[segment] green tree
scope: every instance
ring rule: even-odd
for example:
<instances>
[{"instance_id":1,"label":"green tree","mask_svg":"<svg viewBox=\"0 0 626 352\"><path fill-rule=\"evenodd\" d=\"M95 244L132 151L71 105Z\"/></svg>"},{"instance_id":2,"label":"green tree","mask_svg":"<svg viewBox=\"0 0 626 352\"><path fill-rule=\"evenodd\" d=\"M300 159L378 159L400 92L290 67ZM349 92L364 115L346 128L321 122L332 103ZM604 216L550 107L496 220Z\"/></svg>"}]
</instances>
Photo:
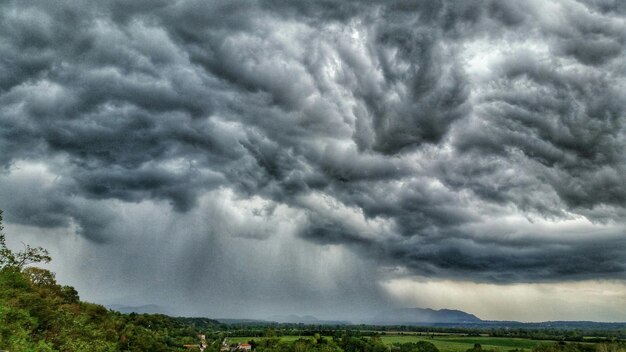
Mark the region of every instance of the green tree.
<instances>
[{"instance_id":1,"label":"green tree","mask_svg":"<svg viewBox=\"0 0 626 352\"><path fill-rule=\"evenodd\" d=\"M7 247L5 235L2 231L4 229L3 224L2 210L0 210L0 269L9 268L14 268L18 270L22 269L27 265L41 262L48 263L51 259L47 250L41 247L31 247L30 245L24 244L24 249L16 253Z\"/></svg>"},{"instance_id":2,"label":"green tree","mask_svg":"<svg viewBox=\"0 0 626 352\"><path fill-rule=\"evenodd\" d=\"M435 345L429 342L425 341L419 341L414 343L397 343L393 345L393 350L397 352L440 352Z\"/></svg>"}]
</instances>

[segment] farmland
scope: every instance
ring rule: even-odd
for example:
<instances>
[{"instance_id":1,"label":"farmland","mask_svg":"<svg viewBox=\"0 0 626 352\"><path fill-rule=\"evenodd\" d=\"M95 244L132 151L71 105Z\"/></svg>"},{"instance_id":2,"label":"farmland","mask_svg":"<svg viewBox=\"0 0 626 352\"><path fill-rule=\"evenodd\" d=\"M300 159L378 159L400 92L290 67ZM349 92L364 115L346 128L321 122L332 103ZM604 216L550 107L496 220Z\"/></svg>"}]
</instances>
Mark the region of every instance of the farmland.
<instances>
[{"instance_id":1,"label":"farmland","mask_svg":"<svg viewBox=\"0 0 626 352\"><path fill-rule=\"evenodd\" d=\"M408 334L400 335L382 335L381 339L385 344L390 345L398 343L406 343L422 341L426 341L432 343L442 352L464 352L472 347L476 344L480 344L483 349L489 349L505 351L513 349L524 349L529 351L533 348L541 344L552 344L556 341L544 340L538 340L519 338L476 336L442 335L427 336L427 335ZM259 337L233 337L227 339L231 343L237 343L246 342L252 340L259 340ZM280 339L287 342L291 342L300 338L309 339L312 337L304 336L282 336ZM331 339L329 335L325 337Z\"/></svg>"},{"instance_id":2,"label":"farmland","mask_svg":"<svg viewBox=\"0 0 626 352\"><path fill-rule=\"evenodd\" d=\"M386 344L402 343L422 341L427 341L432 343L442 352L449 352L465 351L471 348L476 344L480 344L483 348L492 349L499 349L505 351L512 349L526 349L530 350L534 347L543 343L554 343L554 341L536 340L518 338L494 337L469 337L447 336L439 336L435 335L433 338L425 336L407 335L393 335L391 336L381 336L382 340Z\"/></svg>"}]
</instances>

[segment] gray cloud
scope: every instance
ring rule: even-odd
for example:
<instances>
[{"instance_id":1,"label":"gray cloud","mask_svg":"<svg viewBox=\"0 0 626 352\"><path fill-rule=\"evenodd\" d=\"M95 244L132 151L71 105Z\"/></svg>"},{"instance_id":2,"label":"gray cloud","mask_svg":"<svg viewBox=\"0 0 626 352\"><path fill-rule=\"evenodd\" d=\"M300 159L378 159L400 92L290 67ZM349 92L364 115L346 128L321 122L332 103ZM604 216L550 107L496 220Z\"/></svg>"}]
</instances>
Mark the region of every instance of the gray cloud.
<instances>
[{"instance_id":1,"label":"gray cloud","mask_svg":"<svg viewBox=\"0 0 626 352\"><path fill-rule=\"evenodd\" d=\"M552 281L623 277L626 267L623 240L626 200L625 63L624 6L618 1L575 2L562 0L548 3L507 1L435 2L306 2L220 1L142 2L111 1L94 4L70 2L4 2L0 7L0 162L2 166L0 197L8 222L51 229L75 226L77 234L97 243L123 243L133 227L117 208L166 203L174 210L165 216L176 219L201 210L203 196L228 190L241 199L261 199L269 204L257 213L265 220L293 223L291 234L323 248L341 245L375 268L401 267L417 275L495 282ZM216 216L210 230L197 226L197 241L228 235L273 243L271 230L262 228L252 214L240 214L241 226L227 227L228 217ZM275 208L288 207L295 216L276 219ZM191 254L191 262L201 266L201 254Z\"/></svg>"}]
</instances>

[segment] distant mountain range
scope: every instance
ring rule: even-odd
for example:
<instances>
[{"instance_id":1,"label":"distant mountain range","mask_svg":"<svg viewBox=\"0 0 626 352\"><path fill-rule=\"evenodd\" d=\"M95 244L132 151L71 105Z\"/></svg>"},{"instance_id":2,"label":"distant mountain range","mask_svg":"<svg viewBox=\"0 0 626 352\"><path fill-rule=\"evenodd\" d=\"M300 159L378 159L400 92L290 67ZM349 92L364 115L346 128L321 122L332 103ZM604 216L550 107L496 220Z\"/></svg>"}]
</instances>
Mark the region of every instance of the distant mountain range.
<instances>
[{"instance_id":1,"label":"distant mountain range","mask_svg":"<svg viewBox=\"0 0 626 352\"><path fill-rule=\"evenodd\" d=\"M306 315L302 316L291 314L289 315L277 315L271 316L268 320L280 323L297 323L317 325L341 325L348 324L351 322L343 321L321 320L311 315Z\"/></svg>"},{"instance_id":2,"label":"distant mountain range","mask_svg":"<svg viewBox=\"0 0 626 352\"><path fill-rule=\"evenodd\" d=\"M561 321L532 322L528 323L513 321L501 321L483 320L472 314L458 310L444 309L436 310L428 308L403 308L383 311L366 321L360 321L356 324L381 325L401 325L424 326L470 328L514 328L537 329L561 329L570 330L575 329L602 330L621 330L626 329L626 322ZM328 320L321 320L311 315L301 315L290 314L288 315L274 315L264 319L227 318L215 319L214 323L253 325L270 325L278 323L287 324L326 325L352 325L350 321ZM106 307L123 313L130 313L134 312L140 314L144 313L172 315L166 308L152 304L137 306L111 305ZM188 318L192 320L201 318Z\"/></svg>"},{"instance_id":3,"label":"distant mountain range","mask_svg":"<svg viewBox=\"0 0 626 352\"><path fill-rule=\"evenodd\" d=\"M443 309L439 310L435 310L428 308L405 308L386 311L381 312L374 317L370 323L381 325L411 325L434 324L476 324L484 322L474 315L458 310Z\"/></svg>"},{"instance_id":4,"label":"distant mountain range","mask_svg":"<svg viewBox=\"0 0 626 352\"><path fill-rule=\"evenodd\" d=\"M435 310L427 308L405 308L380 312L368 323L379 325L418 325L441 324L481 324L483 321L474 315L458 310L451 310L447 309ZM275 315L268 318L268 320L280 323L292 323L330 325L350 324L350 322L344 321L337 321L321 320L311 315L300 316L293 314L288 315Z\"/></svg>"},{"instance_id":5,"label":"distant mountain range","mask_svg":"<svg viewBox=\"0 0 626 352\"><path fill-rule=\"evenodd\" d=\"M329 320L321 320L311 315L305 315L301 316L293 314L288 315L275 315L271 316L266 319L255 319L219 318L215 320L225 324L274 324L278 323L283 324L294 324L317 325L347 325L351 323L349 321Z\"/></svg>"},{"instance_id":6,"label":"distant mountain range","mask_svg":"<svg viewBox=\"0 0 626 352\"><path fill-rule=\"evenodd\" d=\"M380 313L366 323L373 325L403 325L448 327L471 328L513 328L536 329L558 329L571 330L575 329L592 330L620 330L626 328L626 322L604 322L582 321L555 321L535 322L501 321L483 320L472 314L457 310L444 309L438 310L419 308L406 308L386 311Z\"/></svg>"},{"instance_id":7,"label":"distant mountain range","mask_svg":"<svg viewBox=\"0 0 626 352\"><path fill-rule=\"evenodd\" d=\"M282 323L301 323L312 324L316 323L320 321L319 319L311 315L306 315L302 316L292 314L288 315L275 315L268 318L268 320L277 322Z\"/></svg>"}]
</instances>

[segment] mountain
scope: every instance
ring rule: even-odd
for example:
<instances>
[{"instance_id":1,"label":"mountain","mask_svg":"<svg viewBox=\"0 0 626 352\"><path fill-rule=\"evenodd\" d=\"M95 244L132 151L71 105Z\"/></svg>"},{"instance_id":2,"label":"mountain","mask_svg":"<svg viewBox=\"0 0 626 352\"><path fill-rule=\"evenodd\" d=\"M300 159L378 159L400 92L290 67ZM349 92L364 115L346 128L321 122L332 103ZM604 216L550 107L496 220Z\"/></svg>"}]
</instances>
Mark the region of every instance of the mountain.
<instances>
[{"instance_id":1,"label":"mountain","mask_svg":"<svg viewBox=\"0 0 626 352\"><path fill-rule=\"evenodd\" d=\"M226 324L248 325L253 325L255 324L260 325L268 324L272 323L266 320L253 319L241 318L218 318L216 319L219 323Z\"/></svg>"},{"instance_id":2,"label":"mountain","mask_svg":"<svg viewBox=\"0 0 626 352\"><path fill-rule=\"evenodd\" d=\"M407 325L430 324L467 324L480 323L483 321L474 315L458 310L451 310L447 309L435 310L428 308L406 308L384 311L378 314L372 319L371 323L375 324L392 325L398 324Z\"/></svg>"},{"instance_id":3,"label":"mountain","mask_svg":"<svg viewBox=\"0 0 626 352\"><path fill-rule=\"evenodd\" d=\"M275 321L281 323L301 323L314 324L320 321L316 317L309 315L300 316L293 314L288 315L276 315L269 317L269 321Z\"/></svg>"},{"instance_id":4,"label":"mountain","mask_svg":"<svg viewBox=\"0 0 626 352\"><path fill-rule=\"evenodd\" d=\"M275 315L268 318L271 321L281 323L298 324L321 325L345 325L351 322L345 321L325 320L321 320L313 316L309 315L300 316L293 314L288 315Z\"/></svg>"}]
</instances>

